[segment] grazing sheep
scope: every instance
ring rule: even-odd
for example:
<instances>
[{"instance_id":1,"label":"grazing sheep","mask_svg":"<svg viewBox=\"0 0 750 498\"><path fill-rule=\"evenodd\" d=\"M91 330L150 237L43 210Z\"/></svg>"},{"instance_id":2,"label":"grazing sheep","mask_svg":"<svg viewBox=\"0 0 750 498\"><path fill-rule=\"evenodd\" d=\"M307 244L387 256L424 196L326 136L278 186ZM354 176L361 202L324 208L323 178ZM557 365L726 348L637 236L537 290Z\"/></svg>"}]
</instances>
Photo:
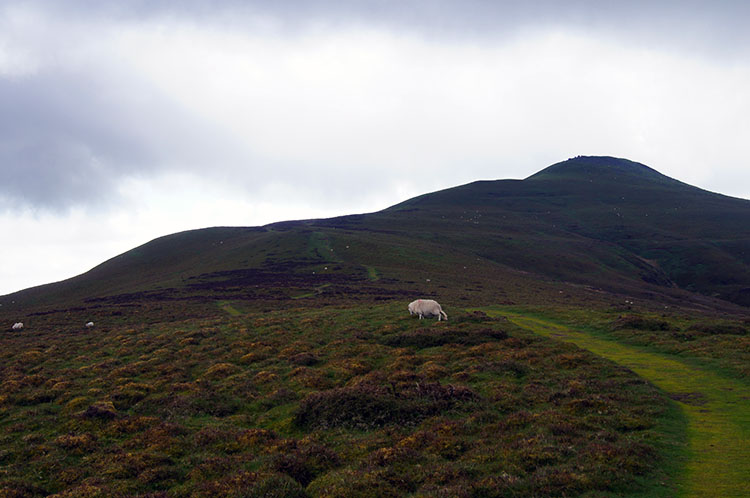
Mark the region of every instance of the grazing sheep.
<instances>
[{"instance_id":1,"label":"grazing sheep","mask_svg":"<svg viewBox=\"0 0 750 498\"><path fill-rule=\"evenodd\" d=\"M22 322L17 322L12 326L12 330L22 330L24 326Z\"/></svg>"},{"instance_id":2,"label":"grazing sheep","mask_svg":"<svg viewBox=\"0 0 750 498\"><path fill-rule=\"evenodd\" d=\"M433 300L427 299L419 299L412 302L408 305L408 310L411 315L417 314L421 320L424 317L437 316L439 322L442 319L448 320L447 314L442 309L439 303Z\"/></svg>"},{"instance_id":3,"label":"grazing sheep","mask_svg":"<svg viewBox=\"0 0 750 498\"><path fill-rule=\"evenodd\" d=\"M91 328L94 327L94 322L90 321L85 324L86 329L87 328Z\"/></svg>"}]
</instances>

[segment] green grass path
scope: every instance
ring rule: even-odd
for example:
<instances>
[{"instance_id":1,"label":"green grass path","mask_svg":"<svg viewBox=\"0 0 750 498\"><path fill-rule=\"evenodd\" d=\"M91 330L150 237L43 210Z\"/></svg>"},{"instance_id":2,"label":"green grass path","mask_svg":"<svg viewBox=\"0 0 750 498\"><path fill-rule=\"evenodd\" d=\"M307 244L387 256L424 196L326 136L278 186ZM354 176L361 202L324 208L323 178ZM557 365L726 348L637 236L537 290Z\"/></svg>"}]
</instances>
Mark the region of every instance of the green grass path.
<instances>
[{"instance_id":1,"label":"green grass path","mask_svg":"<svg viewBox=\"0 0 750 498\"><path fill-rule=\"evenodd\" d=\"M542 319L504 310L487 310L490 314L507 316L513 323L536 333L574 344L629 368L661 389L677 400L687 416L689 446L683 482L677 484L683 495L693 497L750 497L750 388L745 384L681 362L676 357L661 354L607 340Z\"/></svg>"},{"instance_id":2,"label":"green grass path","mask_svg":"<svg viewBox=\"0 0 750 498\"><path fill-rule=\"evenodd\" d=\"M230 302L226 301L218 301L217 304L220 308L232 316L240 316L241 314L238 310L234 308Z\"/></svg>"}]
</instances>

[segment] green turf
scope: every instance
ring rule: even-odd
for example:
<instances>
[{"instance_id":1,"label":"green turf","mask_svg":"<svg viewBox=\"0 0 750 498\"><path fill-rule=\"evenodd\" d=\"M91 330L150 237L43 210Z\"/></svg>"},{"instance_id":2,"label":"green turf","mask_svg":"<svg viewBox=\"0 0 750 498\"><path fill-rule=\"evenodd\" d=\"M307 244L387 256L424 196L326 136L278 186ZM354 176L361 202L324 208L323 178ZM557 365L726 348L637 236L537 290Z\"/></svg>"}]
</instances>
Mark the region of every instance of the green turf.
<instances>
[{"instance_id":1,"label":"green turf","mask_svg":"<svg viewBox=\"0 0 750 498\"><path fill-rule=\"evenodd\" d=\"M711 496L740 497L750 495L750 444L750 389L745 383L718 375L708 370L689 365L669 356L595 337L590 334L542 319L500 309L491 312L509 316L514 323L542 335L573 343L582 348L629 368L676 399L687 416L689 445L686 449L686 466L684 480L680 485L681 493L687 496Z\"/></svg>"}]
</instances>

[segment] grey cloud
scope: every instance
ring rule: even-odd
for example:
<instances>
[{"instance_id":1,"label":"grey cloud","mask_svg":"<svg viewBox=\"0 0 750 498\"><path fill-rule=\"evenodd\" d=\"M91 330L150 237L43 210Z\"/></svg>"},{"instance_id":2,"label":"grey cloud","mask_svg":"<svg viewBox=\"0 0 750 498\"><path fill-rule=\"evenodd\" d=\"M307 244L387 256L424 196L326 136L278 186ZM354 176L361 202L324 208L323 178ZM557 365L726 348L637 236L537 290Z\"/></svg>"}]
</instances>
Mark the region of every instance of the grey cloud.
<instances>
[{"instance_id":1,"label":"grey cloud","mask_svg":"<svg viewBox=\"0 0 750 498\"><path fill-rule=\"evenodd\" d=\"M92 204L111 194L112 183L117 175L115 170L131 164L141 164L149 154L140 141L127 135L117 121L121 114L112 103L105 102L92 81L74 78L56 72L15 79L0 79L0 107L3 116L0 120L0 194L9 206L27 204L50 209L60 209L69 204Z\"/></svg>"},{"instance_id":2,"label":"grey cloud","mask_svg":"<svg viewBox=\"0 0 750 498\"><path fill-rule=\"evenodd\" d=\"M147 84L140 84L134 75L113 73L112 63L97 58L76 69L65 69L65 58L32 74L11 79L0 76L0 208L29 205L60 211L74 205L100 205L111 201L118 181L124 177L185 168L196 173L209 168L213 177L231 178L235 174L246 179L247 191L256 190L260 162L250 155L243 144L239 144L170 101ZM729 53L750 47L745 21L750 13L749 2L648 2L560 1L514 2L425 0L408 2L376 1L293 0L280 2L227 0L219 2L205 0L108 2L99 0L0 2L0 15L5 7L34 8L64 24L67 17L80 29L102 20L101 25L133 24L152 19L163 20L167 30L171 21L219 24L244 29L256 18L270 17L285 29L294 30L317 25L367 25L396 30L411 30L443 41L455 37L501 37L522 27L555 25L615 32L630 43L653 43L668 39L681 48ZM325 186L312 170L300 175L300 165L283 164L262 171L264 181L290 181L308 175L307 184ZM56 38L67 33L49 33L39 46L53 45ZM91 44L96 38L82 37ZM351 175L353 184L361 180Z\"/></svg>"},{"instance_id":3,"label":"grey cloud","mask_svg":"<svg viewBox=\"0 0 750 498\"><path fill-rule=\"evenodd\" d=\"M158 2L142 0L126 2L81 0L56 3L37 1L36 5L54 9L57 15L85 16L100 16L130 21L154 17L188 19L198 22L214 21L239 25L258 16L274 19L284 28L294 30L309 25L335 25L352 23L399 30L415 30L431 37L495 37L517 32L519 28L550 25L608 32L627 39L629 43L666 44L697 52L744 53L750 34L747 29L747 20L750 16L750 3L743 1L665 0L661 1L639 0L624 2L617 0L583 0L562 2L558 0L515 1L465 0L417 0L396 2L388 0L287 0L278 2L229 0L169 0Z\"/></svg>"},{"instance_id":4,"label":"grey cloud","mask_svg":"<svg viewBox=\"0 0 750 498\"><path fill-rule=\"evenodd\" d=\"M60 211L76 205L90 206L110 204L116 199L116 185L120 179L130 176L159 173L174 168L194 170L219 164L228 165L245 161L245 157L232 157L241 149L224 137L220 137L208 126L176 106L169 105L169 99L135 83L122 81L125 75L111 75L103 77L94 71L87 73L71 73L58 69L13 79L0 79L0 209L31 207Z\"/></svg>"}]
</instances>

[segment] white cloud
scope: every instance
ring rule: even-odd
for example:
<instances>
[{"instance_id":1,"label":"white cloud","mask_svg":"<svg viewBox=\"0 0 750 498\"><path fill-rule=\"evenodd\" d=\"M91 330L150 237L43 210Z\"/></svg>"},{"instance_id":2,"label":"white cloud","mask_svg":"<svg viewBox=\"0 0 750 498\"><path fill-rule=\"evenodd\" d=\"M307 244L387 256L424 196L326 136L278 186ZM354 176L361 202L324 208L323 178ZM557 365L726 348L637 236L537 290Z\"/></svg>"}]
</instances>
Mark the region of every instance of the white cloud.
<instances>
[{"instance_id":1,"label":"white cloud","mask_svg":"<svg viewBox=\"0 0 750 498\"><path fill-rule=\"evenodd\" d=\"M241 142L260 164L271 165L274 171L263 173L270 180L290 181L290 176L311 181L322 175L333 183L375 182L390 175L431 189L481 177L520 176L571 154L592 153L623 155L679 176L690 166L706 171L714 160L747 157L745 116L750 110L747 88L750 81L749 65L728 66L675 53L632 47L570 31L526 31L499 44L480 44L468 41L444 44L412 35L361 29L343 29L333 32L311 30L295 35L263 29L259 35L187 25L165 32L161 24L122 32L118 43L122 59L163 93ZM435 172L435 179L419 174L428 169ZM242 165L232 173L242 176Z\"/></svg>"},{"instance_id":2,"label":"white cloud","mask_svg":"<svg viewBox=\"0 0 750 498\"><path fill-rule=\"evenodd\" d=\"M0 295L28 287L64 279L86 271L98 263L132 247L127 244L132 241L124 240L117 226L113 225L108 219L94 216L81 210L74 210L63 216L55 214L42 214L29 211L10 213L0 213L0 225L8 240L14 242L4 244L3 256L0 260Z\"/></svg>"}]
</instances>

